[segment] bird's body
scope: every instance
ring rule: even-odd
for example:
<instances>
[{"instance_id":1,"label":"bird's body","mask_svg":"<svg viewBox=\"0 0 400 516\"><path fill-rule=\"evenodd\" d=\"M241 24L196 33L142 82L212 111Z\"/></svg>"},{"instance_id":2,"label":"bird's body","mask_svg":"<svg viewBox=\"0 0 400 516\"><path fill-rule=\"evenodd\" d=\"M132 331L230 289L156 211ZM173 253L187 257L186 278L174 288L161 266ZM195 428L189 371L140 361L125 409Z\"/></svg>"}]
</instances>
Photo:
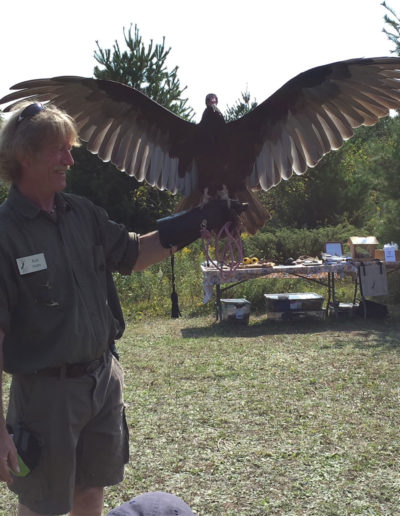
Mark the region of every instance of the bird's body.
<instances>
[{"instance_id":1,"label":"bird's body","mask_svg":"<svg viewBox=\"0 0 400 516\"><path fill-rule=\"evenodd\" d=\"M353 129L362 125L372 125L400 105L400 58L392 57L348 60L321 66L302 73L289 81L261 104L238 120L226 122L217 107L217 98L214 94L207 95L205 111L199 124L183 120L133 88L111 81L77 77L59 77L27 81L13 86L16 91L0 100L0 104L25 98L44 102L51 101L68 112L76 120L80 136L87 144L88 149L105 161L111 161L121 170L158 188L184 194L180 208L189 208L204 202L204 197L228 196L250 204L242 217L247 230L253 233L266 222L267 216L265 209L252 193L252 189L268 190L294 174L303 175L309 167L314 167L326 153L338 148L353 135Z\"/></svg>"},{"instance_id":2,"label":"bird's body","mask_svg":"<svg viewBox=\"0 0 400 516\"><path fill-rule=\"evenodd\" d=\"M183 198L177 209L181 210L188 209L201 203L208 198L221 198L236 199L247 204L249 208L241 216L248 231L254 233L256 229L263 226L268 217L268 213L259 201L247 187L246 180L251 170L253 159L253 153L248 153L234 131L233 134L217 106L217 101L207 105L207 98L211 96L216 97L210 93L206 98L207 106L197 127L193 156L198 168L198 187L188 196ZM256 141L254 141L254 149L256 146Z\"/></svg>"}]
</instances>

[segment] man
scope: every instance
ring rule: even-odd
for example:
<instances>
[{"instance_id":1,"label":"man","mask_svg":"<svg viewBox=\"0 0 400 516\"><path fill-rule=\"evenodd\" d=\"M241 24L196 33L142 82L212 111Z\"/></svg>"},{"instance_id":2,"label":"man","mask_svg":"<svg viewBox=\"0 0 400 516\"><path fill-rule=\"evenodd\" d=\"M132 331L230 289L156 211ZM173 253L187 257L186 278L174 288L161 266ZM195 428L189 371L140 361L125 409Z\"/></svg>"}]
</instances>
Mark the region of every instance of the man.
<instances>
[{"instance_id":1,"label":"man","mask_svg":"<svg viewBox=\"0 0 400 516\"><path fill-rule=\"evenodd\" d=\"M108 350L116 332L115 321L107 301L107 273L116 271L126 275L163 260L176 250L199 237L201 223L206 221L208 229L216 229L242 211L240 203L210 202L205 206L158 221L158 230L142 236L128 232L125 227L109 220L105 211L84 198L64 193L67 169L74 164L71 151L77 140L76 124L68 115L54 106L24 103L5 124L0 138L0 174L12 183L7 201L0 207L0 375L3 370L13 375L6 422L0 403L0 478L19 496L19 515L62 514L70 511L73 516L98 516L102 514L104 486L122 481L124 464L128 461L128 436L124 417L122 393L123 375L121 367ZM32 472L25 476L25 466L18 461L15 443Z\"/></svg>"}]
</instances>

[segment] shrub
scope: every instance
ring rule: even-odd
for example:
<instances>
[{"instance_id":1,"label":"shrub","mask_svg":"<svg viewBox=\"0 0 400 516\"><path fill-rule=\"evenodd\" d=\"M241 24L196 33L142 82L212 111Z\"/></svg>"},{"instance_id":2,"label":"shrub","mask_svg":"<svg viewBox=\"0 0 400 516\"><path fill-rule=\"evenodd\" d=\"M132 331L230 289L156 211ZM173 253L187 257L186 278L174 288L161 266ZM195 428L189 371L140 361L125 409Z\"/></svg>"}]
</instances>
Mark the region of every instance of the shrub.
<instances>
[{"instance_id":1,"label":"shrub","mask_svg":"<svg viewBox=\"0 0 400 516\"><path fill-rule=\"evenodd\" d=\"M295 259L303 255L319 257L326 241L338 241L345 244L351 235L360 233L360 231L349 225L342 224L335 227L327 227L309 230L303 229L287 229L263 230L252 236L243 234L244 253L248 256L256 256L260 259L271 260L277 263L283 263L290 257ZM133 274L129 278L115 274L116 283L126 319L135 319L153 315L170 317L171 313L172 272L170 259L155 265L145 271ZM193 316L211 312L210 304L203 305L203 281L200 266L206 259L200 242L198 241L174 255L176 289L182 314ZM249 281L229 290L229 297L244 297L252 303L252 309L262 309L264 305L265 281ZM316 285L303 282L300 287L297 278L281 280L268 279L268 292L280 292L313 291L322 293L325 289ZM343 293L347 292L348 286L343 286Z\"/></svg>"},{"instance_id":2,"label":"shrub","mask_svg":"<svg viewBox=\"0 0 400 516\"><path fill-rule=\"evenodd\" d=\"M344 250L348 249L346 245L349 237L360 233L360 230L348 224L341 224L335 227L329 226L316 229L302 229L286 228L262 230L255 235L243 238L244 250L245 256L256 256L260 259L281 264L285 263L288 258L296 259L301 256L319 257L324 248L325 242L332 241L341 242L344 246Z\"/></svg>"}]
</instances>

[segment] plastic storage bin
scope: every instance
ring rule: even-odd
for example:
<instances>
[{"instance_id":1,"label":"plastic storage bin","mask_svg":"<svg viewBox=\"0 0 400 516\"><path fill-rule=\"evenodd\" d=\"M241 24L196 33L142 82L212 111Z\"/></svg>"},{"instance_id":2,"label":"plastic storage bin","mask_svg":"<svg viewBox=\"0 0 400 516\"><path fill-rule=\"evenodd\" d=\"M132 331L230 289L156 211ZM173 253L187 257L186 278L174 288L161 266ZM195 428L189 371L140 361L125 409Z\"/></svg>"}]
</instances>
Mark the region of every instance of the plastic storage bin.
<instances>
[{"instance_id":1,"label":"plastic storage bin","mask_svg":"<svg viewBox=\"0 0 400 516\"><path fill-rule=\"evenodd\" d=\"M244 324L248 324L250 313L250 302L242 297L237 299L221 299L221 321L228 321L240 323Z\"/></svg>"},{"instance_id":2,"label":"plastic storage bin","mask_svg":"<svg viewBox=\"0 0 400 516\"><path fill-rule=\"evenodd\" d=\"M323 305L324 297L315 293L282 293L278 294L263 294L266 302L266 310L269 318L274 318L305 315L323 315Z\"/></svg>"}]
</instances>

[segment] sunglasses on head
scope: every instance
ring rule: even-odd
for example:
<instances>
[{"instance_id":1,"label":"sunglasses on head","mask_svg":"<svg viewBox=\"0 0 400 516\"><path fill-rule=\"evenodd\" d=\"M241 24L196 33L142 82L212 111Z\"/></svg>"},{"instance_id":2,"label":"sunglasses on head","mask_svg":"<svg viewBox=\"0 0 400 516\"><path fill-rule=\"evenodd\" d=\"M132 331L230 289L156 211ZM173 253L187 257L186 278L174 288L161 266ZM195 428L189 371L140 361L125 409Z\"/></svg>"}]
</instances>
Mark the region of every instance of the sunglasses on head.
<instances>
[{"instance_id":1,"label":"sunglasses on head","mask_svg":"<svg viewBox=\"0 0 400 516\"><path fill-rule=\"evenodd\" d=\"M31 118L45 109L44 105L36 102L36 103L31 104L26 107L22 111L18 116L16 121L17 125L25 119L27 118Z\"/></svg>"}]
</instances>

